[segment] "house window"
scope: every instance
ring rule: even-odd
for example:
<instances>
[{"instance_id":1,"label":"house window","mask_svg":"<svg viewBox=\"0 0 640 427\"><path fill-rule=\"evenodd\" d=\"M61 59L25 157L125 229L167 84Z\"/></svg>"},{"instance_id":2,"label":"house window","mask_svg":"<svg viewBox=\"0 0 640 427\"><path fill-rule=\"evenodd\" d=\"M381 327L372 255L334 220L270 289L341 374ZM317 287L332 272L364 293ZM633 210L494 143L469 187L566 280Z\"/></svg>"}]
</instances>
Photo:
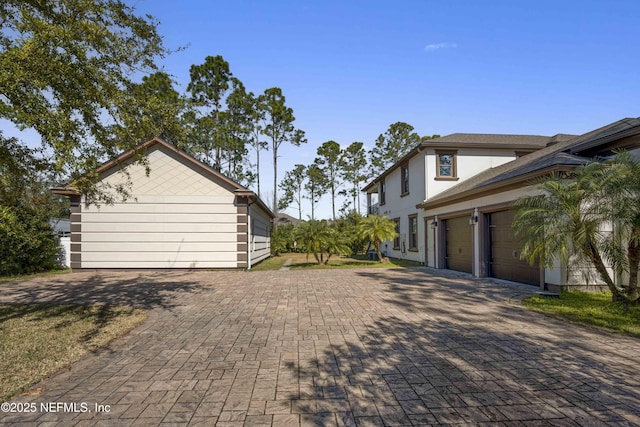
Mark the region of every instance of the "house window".
<instances>
[{"instance_id":1,"label":"house window","mask_svg":"<svg viewBox=\"0 0 640 427\"><path fill-rule=\"evenodd\" d=\"M457 151L436 151L436 179L457 179L457 167L456 163Z\"/></svg>"},{"instance_id":2,"label":"house window","mask_svg":"<svg viewBox=\"0 0 640 427\"><path fill-rule=\"evenodd\" d=\"M386 201L386 185L384 180L383 179L380 183L380 192L379 203L380 205L384 205Z\"/></svg>"},{"instance_id":3,"label":"house window","mask_svg":"<svg viewBox=\"0 0 640 427\"><path fill-rule=\"evenodd\" d=\"M401 219L397 218L393 220L395 223L395 228L396 236L393 241L393 249L395 250L399 250L400 248L400 220Z\"/></svg>"},{"instance_id":4,"label":"house window","mask_svg":"<svg viewBox=\"0 0 640 427\"><path fill-rule=\"evenodd\" d=\"M409 169L408 165L405 165L401 167L401 196L403 196L409 194Z\"/></svg>"},{"instance_id":5,"label":"house window","mask_svg":"<svg viewBox=\"0 0 640 427\"><path fill-rule=\"evenodd\" d=\"M417 215L410 215L409 218L409 250L417 251L418 243L418 224Z\"/></svg>"}]
</instances>

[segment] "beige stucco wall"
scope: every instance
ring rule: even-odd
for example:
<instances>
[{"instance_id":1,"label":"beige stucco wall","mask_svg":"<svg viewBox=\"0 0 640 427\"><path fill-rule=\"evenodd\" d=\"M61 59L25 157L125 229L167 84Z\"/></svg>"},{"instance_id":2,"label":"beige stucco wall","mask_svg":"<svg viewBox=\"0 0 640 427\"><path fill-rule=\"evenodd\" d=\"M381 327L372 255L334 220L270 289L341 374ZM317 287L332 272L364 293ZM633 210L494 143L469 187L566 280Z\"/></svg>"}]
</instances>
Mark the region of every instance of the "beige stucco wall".
<instances>
[{"instance_id":1,"label":"beige stucco wall","mask_svg":"<svg viewBox=\"0 0 640 427\"><path fill-rule=\"evenodd\" d=\"M162 146L155 145L148 155L149 176L143 165L133 164L126 167L132 184L129 190L133 197L126 201L108 205L83 205L81 213L81 256L82 268L235 268L237 264L237 210L232 192L217 184L199 172L197 168L177 156ZM104 176L103 184L114 186L126 181L126 176L119 170Z\"/></svg>"}]
</instances>

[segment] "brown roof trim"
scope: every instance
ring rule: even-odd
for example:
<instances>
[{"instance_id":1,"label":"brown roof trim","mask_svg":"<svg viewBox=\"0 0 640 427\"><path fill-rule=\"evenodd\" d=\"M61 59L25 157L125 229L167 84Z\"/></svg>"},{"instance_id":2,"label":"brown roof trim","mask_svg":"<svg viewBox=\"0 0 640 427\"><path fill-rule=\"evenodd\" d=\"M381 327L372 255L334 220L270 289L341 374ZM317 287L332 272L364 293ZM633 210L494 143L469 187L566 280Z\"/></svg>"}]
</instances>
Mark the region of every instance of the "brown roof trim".
<instances>
[{"instance_id":1,"label":"brown roof trim","mask_svg":"<svg viewBox=\"0 0 640 427\"><path fill-rule=\"evenodd\" d=\"M275 215L271 210L253 191L249 190L238 190L234 191L235 196L243 197L247 197L254 203L255 203L273 219L275 219Z\"/></svg>"},{"instance_id":2,"label":"brown roof trim","mask_svg":"<svg viewBox=\"0 0 640 427\"><path fill-rule=\"evenodd\" d=\"M538 150L545 147L544 146L533 144L515 144L495 143L491 142L485 143L468 142L452 143L428 143L423 143L423 148L446 149L471 148L507 149L520 150Z\"/></svg>"},{"instance_id":3,"label":"brown roof trim","mask_svg":"<svg viewBox=\"0 0 640 427\"><path fill-rule=\"evenodd\" d=\"M185 160L213 175L220 179L230 186L240 190L247 190L247 189L209 166L199 161L185 152L160 138L156 137L132 149L105 163L96 169L96 173L103 173L134 156L135 154L148 149L156 144L160 144Z\"/></svg>"},{"instance_id":4,"label":"brown roof trim","mask_svg":"<svg viewBox=\"0 0 640 427\"><path fill-rule=\"evenodd\" d=\"M261 208L270 215L271 219L275 217L271 211L261 199L252 191L246 188L207 165L199 161L192 156L160 138L156 137L124 153L111 160L106 162L96 169L96 173L101 174L106 172L121 163L129 159L138 153L147 150L156 144L160 144L177 156L198 168L220 180L230 186L235 195L246 196L256 201ZM79 191L73 188L73 182L62 188L53 188L51 193L67 196L80 195Z\"/></svg>"},{"instance_id":5,"label":"brown roof trim","mask_svg":"<svg viewBox=\"0 0 640 427\"><path fill-rule=\"evenodd\" d=\"M531 181L557 172L569 172L574 170L578 166L574 165L554 165L543 169L540 169L508 179L487 185L479 188L475 187L460 193L455 194L451 196L446 196L432 202L428 201L416 205L416 208L425 210L429 209L433 209L451 204L475 199L481 197L531 185Z\"/></svg>"}]
</instances>

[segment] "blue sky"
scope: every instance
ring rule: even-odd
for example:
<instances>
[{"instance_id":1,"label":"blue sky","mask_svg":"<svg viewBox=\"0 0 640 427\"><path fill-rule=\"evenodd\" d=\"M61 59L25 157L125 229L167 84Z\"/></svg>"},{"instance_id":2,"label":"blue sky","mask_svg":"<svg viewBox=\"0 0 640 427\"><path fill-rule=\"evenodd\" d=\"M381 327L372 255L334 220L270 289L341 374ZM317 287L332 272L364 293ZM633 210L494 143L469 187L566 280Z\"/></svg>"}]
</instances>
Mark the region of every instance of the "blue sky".
<instances>
[{"instance_id":1,"label":"blue sky","mask_svg":"<svg viewBox=\"0 0 640 427\"><path fill-rule=\"evenodd\" d=\"M412 124L420 135L447 134L458 132L535 134L575 133L579 134L624 117L637 116L640 91L640 25L640 1L394 1L235 1L229 2L149 0L137 2L136 7L157 17L169 48L187 46L185 50L171 55L162 64L186 89L189 65L202 62L207 55L222 55L230 64L231 71L254 93L273 86L281 87L296 117L296 125L307 133L308 145L282 148L279 164L279 177L296 163L311 163L320 144L332 139L344 146L359 140L372 147L376 137L397 120ZM272 192L269 155L263 152L262 187ZM320 216L330 216L330 199L326 195L321 201ZM302 215L311 214L308 205Z\"/></svg>"},{"instance_id":2,"label":"blue sky","mask_svg":"<svg viewBox=\"0 0 640 427\"><path fill-rule=\"evenodd\" d=\"M555 0L521 1L292 1L218 1L130 0L140 13L150 13L160 21L159 29L169 48L187 47L160 62L186 91L190 65L202 63L207 55L221 55L229 62L231 70L255 94L274 86L281 87L296 117L296 126L306 132L309 143L301 147L283 147L279 164L279 178L296 163L312 163L318 145L332 139L344 146L361 140L369 149L390 124L401 120L414 126L420 135L447 134L456 132L533 134L582 133L622 118L639 116L638 103L640 92L640 24L640 2L636 0L586 1ZM261 152L263 189L272 192L270 153ZM321 200L320 217L330 217L330 201L328 195ZM310 206L305 206L303 215L310 215Z\"/></svg>"}]
</instances>

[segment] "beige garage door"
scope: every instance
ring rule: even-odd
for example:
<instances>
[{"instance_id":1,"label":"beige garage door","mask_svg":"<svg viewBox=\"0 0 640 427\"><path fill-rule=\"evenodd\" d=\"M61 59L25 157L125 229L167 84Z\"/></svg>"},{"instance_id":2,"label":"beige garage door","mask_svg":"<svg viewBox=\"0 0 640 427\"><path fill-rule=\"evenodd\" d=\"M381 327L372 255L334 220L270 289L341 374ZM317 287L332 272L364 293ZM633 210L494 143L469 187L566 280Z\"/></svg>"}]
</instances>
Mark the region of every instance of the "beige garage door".
<instances>
[{"instance_id":1,"label":"beige garage door","mask_svg":"<svg viewBox=\"0 0 640 427\"><path fill-rule=\"evenodd\" d=\"M496 278L534 285L538 285L540 274L538 264L532 266L520 259L521 246L514 236L511 226L515 216L515 210L507 210L489 214L490 256L489 271L489 275Z\"/></svg>"},{"instance_id":2,"label":"beige garage door","mask_svg":"<svg viewBox=\"0 0 640 427\"><path fill-rule=\"evenodd\" d=\"M445 224L446 230L446 257L445 264L447 269L470 273L472 273L472 258L473 254L472 243L472 226L469 225L468 218L466 216L446 220Z\"/></svg>"}]
</instances>

